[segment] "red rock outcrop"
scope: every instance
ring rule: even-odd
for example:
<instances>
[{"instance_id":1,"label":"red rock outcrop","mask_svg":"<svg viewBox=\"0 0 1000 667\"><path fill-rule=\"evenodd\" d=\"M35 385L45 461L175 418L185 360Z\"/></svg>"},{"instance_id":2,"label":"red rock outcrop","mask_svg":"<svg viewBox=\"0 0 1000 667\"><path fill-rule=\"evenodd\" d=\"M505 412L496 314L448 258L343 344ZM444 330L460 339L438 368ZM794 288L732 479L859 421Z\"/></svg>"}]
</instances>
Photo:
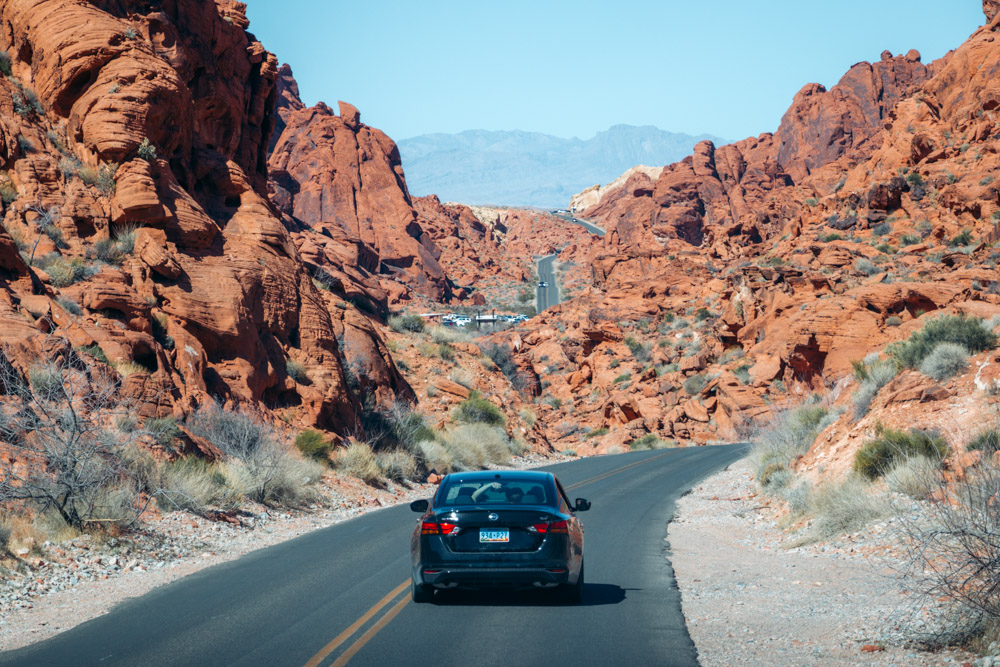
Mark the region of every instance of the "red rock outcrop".
<instances>
[{"instance_id":1,"label":"red rock outcrop","mask_svg":"<svg viewBox=\"0 0 1000 667\"><path fill-rule=\"evenodd\" d=\"M440 251L422 228L406 187L397 147L384 133L362 124L357 109L341 101L339 115L322 103L309 109L289 110L284 115L286 126L276 142L270 159L273 199L283 212L306 229L322 225L339 228L334 234L371 249L374 253L372 272L403 283L438 301L447 301L452 295L447 276L438 261Z\"/></svg>"},{"instance_id":2,"label":"red rock outcrop","mask_svg":"<svg viewBox=\"0 0 1000 667\"><path fill-rule=\"evenodd\" d=\"M81 2L74 0L2 0L0 45L12 58L12 75L0 80L0 162L8 190L0 240L0 338L22 370L35 361L48 334L64 337L77 347L95 346L124 374L126 390L144 396L149 414L184 414L216 398L283 414L293 422L345 433L357 427L358 397L347 385L344 364L363 369L383 400L411 394L371 322L318 288L267 196L267 148L275 121L277 61L246 29L245 5L237 1ZM306 369L295 381L286 369L293 360ZM36 266L29 268L17 251L17 246Z\"/></svg>"}]
</instances>

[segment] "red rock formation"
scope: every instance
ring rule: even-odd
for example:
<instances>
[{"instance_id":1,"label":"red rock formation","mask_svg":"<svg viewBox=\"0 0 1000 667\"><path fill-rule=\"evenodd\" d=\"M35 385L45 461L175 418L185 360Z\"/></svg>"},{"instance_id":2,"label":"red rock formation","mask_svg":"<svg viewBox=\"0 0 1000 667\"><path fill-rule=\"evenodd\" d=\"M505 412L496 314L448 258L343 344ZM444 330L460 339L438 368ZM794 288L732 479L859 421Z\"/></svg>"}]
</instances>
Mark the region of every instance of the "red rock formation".
<instances>
[{"instance_id":1,"label":"red rock formation","mask_svg":"<svg viewBox=\"0 0 1000 667\"><path fill-rule=\"evenodd\" d=\"M376 261L370 271L404 283L440 302L451 297L450 284L437 259L440 252L421 227L406 187L397 147L385 134L362 124L357 109L341 101L339 115L322 103L312 108L284 112L286 127L276 142L270 159L273 199L283 212L305 227L327 225L340 229L334 234L373 250Z\"/></svg>"},{"instance_id":2,"label":"red rock formation","mask_svg":"<svg viewBox=\"0 0 1000 667\"><path fill-rule=\"evenodd\" d=\"M13 76L0 82L0 162L18 196L5 210L0 240L0 342L11 346L14 365L23 369L36 361L41 342L50 331L79 347L97 344L114 365L130 364L126 390L146 396L149 414L184 413L216 398L282 412L298 423L343 432L356 428L358 403L342 372L344 348L377 385L382 400L410 393L371 323L317 289L291 238L267 198L267 145L275 121L277 62L248 32L243 3L228 1L129 2L58 0L0 0L3 29L0 44L12 57ZM112 239L138 225L133 252L111 258ZM308 378L296 383L285 370L289 359L304 364ZM23 251L50 269L29 268L16 253L15 239ZM56 296L81 305L83 313L75 317L55 301ZM81 270L89 263L97 275L69 277L73 260ZM118 183L97 178L102 169ZM111 259L102 266L94 258Z\"/></svg>"}]
</instances>

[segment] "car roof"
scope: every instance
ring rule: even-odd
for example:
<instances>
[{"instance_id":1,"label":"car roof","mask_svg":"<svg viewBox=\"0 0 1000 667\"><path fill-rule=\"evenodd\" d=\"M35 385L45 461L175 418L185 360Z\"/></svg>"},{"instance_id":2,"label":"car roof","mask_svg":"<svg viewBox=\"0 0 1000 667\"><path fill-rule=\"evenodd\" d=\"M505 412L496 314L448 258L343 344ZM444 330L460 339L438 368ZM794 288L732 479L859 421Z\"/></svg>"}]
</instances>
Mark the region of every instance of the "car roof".
<instances>
[{"instance_id":1,"label":"car roof","mask_svg":"<svg viewBox=\"0 0 1000 667\"><path fill-rule=\"evenodd\" d=\"M532 479L540 482L549 478L553 477L552 473L539 471L523 470L503 470L499 471L491 470L485 471L476 471L452 473L446 476L442 483L446 481L453 482L457 480L466 481L502 480L507 479L530 480Z\"/></svg>"}]
</instances>

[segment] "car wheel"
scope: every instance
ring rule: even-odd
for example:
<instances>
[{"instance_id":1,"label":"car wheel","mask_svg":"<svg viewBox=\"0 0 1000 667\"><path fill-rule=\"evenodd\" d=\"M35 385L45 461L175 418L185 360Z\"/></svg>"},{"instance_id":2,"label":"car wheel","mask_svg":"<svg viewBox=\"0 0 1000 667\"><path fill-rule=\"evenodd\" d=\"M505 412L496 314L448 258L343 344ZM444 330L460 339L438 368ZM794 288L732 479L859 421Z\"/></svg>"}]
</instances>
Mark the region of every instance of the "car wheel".
<instances>
[{"instance_id":1,"label":"car wheel","mask_svg":"<svg viewBox=\"0 0 1000 667\"><path fill-rule=\"evenodd\" d=\"M563 589L563 596L565 601L572 604L578 604L582 602L585 583L584 579L584 564L582 561L580 571L577 583L573 585L566 584Z\"/></svg>"},{"instance_id":2,"label":"car wheel","mask_svg":"<svg viewBox=\"0 0 1000 667\"><path fill-rule=\"evenodd\" d=\"M434 590L432 586L424 584L417 584L415 580L411 579L411 598L414 603L421 603L430 602L432 599L434 594Z\"/></svg>"}]
</instances>

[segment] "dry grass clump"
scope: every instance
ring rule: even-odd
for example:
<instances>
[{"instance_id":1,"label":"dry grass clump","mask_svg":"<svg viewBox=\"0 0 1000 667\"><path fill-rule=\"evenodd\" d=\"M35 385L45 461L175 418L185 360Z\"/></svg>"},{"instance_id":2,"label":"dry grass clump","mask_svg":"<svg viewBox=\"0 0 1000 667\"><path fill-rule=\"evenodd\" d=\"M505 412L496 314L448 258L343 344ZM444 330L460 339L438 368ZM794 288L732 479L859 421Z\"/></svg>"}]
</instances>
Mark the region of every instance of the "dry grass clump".
<instances>
[{"instance_id":1,"label":"dry grass clump","mask_svg":"<svg viewBox=\"0 0 1000 667\"><path fill-rule=\"evenodd\" d=\"M885 497L875 492L873 485L859 476L851 475L841 482L828 482L816 488L809 498L809 508L816 518L813 524L813 530L819 537L828 537L858 530L873 521L890 516L891 506Z\"/></svg>"},{"instance_id":2,"label":"dry grass clump","mask_svg":"<svg viewBox=\"0 0 1000 667\"><path fill-rule=\"evenodd\" d=\"M361 442L354 442L339 452L334 462L336 468L345 474L362 480L367 484L374 484L381 481L381 472L375 454L367 443Z\"/></svg>"}]
</instances>

